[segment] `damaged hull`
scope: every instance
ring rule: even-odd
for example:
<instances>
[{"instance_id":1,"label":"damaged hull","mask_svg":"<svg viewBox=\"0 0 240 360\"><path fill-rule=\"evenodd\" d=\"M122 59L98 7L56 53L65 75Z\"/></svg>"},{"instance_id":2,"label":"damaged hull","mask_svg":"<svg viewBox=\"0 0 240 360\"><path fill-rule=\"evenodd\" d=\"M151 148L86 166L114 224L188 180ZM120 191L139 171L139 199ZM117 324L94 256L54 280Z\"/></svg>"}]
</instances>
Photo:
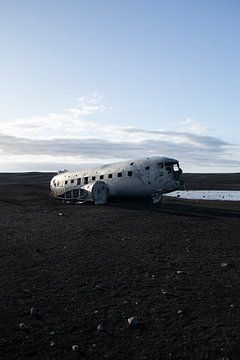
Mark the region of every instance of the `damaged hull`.
<instances>
[{"instance_id":1,"label":"damaged hull","mask_svg":"<svg viewBox=\"0 0 240 360\"><path fill-rule=\"evenodd\" d=\"M182 171L180 168L177 160L164 157L150 157L138 160L126 161L105 165L100 167L72 172L66 171L54 176L50 183L52 194L55 197L68 200L93 201L97 204L107 202L108 197L152 197L154 203L161 200L161 195L167 193L178 190L184 189L183 181L181 177ZM93 190L95 186L95 193Z\"/></svg>"}]
</instances>

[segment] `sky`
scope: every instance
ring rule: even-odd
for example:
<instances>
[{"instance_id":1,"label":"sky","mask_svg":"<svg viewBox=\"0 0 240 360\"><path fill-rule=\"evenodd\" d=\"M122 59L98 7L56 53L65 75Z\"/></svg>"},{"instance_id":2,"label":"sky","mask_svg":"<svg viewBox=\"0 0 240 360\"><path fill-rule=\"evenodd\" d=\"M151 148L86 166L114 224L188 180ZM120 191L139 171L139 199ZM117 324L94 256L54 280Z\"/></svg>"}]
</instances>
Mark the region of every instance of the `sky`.
<instances>
[{"instance_id":1,"label":"sky","mask_svg":"<svg viewBox=\"0 0 240 360\"><path fill-rule=\"evenodd\" d=\"M236 0L92 0L20 0L0 1L0 172L39 171L56 171L60 169L78 169L116 161L153 156L165 156L178 159L184 172L240 172L240 2Z\"/></svg>"}]
</instances>

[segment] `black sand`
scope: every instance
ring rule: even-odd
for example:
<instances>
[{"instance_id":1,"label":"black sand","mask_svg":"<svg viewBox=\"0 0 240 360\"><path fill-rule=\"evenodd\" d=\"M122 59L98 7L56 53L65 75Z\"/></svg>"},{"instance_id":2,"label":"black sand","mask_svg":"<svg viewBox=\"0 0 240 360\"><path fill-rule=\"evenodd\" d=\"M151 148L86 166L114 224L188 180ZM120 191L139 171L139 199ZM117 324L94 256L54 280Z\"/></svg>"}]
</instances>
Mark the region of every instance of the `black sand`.
<instances>
[{"instance_id":1,"label":"black sand","mask_svg":"<svg viewBox=\"0 0 240 360\"><path fill-rule=\"evenodd\" d=\"M0 359L39 359L43 360L80 359L240 359L240 203L234 203L176 200L172 199L166 200L164 209L142 202L117 202L104 206L63 204L49 197L48 182L52 174L0 174L0 262L1 266L0 285ZM186 174L186 184L189 189L227 189L240 190L240 174L195 176ZM132 328L127 324L130 317L137 317L138 325ZM72 351L72 345L78 345L78 351Z\"/></svg>"}]
</instances>

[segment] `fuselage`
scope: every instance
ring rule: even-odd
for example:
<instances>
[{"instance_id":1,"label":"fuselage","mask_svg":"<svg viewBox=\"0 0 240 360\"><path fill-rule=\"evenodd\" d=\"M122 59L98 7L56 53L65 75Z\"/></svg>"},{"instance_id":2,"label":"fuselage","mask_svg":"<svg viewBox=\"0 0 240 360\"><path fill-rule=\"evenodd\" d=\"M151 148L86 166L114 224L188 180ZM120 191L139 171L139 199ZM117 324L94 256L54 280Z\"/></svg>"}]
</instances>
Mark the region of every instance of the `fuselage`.
<instances>
[{"instance_id":1,"label":"fuselage","mask_svg":"<svg viewBox=\"0 0 240 360\"><path fill-rule=\"evenodd\" d=\"M76 198L79 190L89 184L99 181L103 182L108 186L109 196L124 197L131 197L150 196L156 193L163 194L183 188L183 183L181 177L182 172L180 168L177 160L171 158L161 157L149 157L144 159L123 161L109 164L98 167L77 171L69 171L60 173L52 178L50 185L53 196L69 199Z\"/></svg>"}]
</instances>

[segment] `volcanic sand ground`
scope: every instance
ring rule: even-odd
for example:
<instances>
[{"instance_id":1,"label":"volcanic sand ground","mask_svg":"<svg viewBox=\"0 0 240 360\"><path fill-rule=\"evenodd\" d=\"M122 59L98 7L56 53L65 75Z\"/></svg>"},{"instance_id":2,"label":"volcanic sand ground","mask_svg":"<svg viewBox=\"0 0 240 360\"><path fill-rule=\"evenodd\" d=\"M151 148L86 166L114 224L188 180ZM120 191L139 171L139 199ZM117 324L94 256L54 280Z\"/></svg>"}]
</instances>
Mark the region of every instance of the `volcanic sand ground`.
<instances>
[{"instance_id":1,"label":"volcanic sand ground","mask_svg":"<svg viewBox=\"0 0 240 360\"><path fill-rule=\"evenodd\" d=\"M143 202L118 201L104 206L65 204L50 198L48 184L51 174L0 174L0 265L0 359L42 359L202 359L240 359L240 203L234 203L190 201L178 199L166 199L164 208ZM228 189L240 190L240 174L226 176L186 175L187 188ZM137 326L130 327L127 320L134 316L138 321ZM78 351L72 351L72 345L78 345Z\"/></svg>"}]
</instances>

